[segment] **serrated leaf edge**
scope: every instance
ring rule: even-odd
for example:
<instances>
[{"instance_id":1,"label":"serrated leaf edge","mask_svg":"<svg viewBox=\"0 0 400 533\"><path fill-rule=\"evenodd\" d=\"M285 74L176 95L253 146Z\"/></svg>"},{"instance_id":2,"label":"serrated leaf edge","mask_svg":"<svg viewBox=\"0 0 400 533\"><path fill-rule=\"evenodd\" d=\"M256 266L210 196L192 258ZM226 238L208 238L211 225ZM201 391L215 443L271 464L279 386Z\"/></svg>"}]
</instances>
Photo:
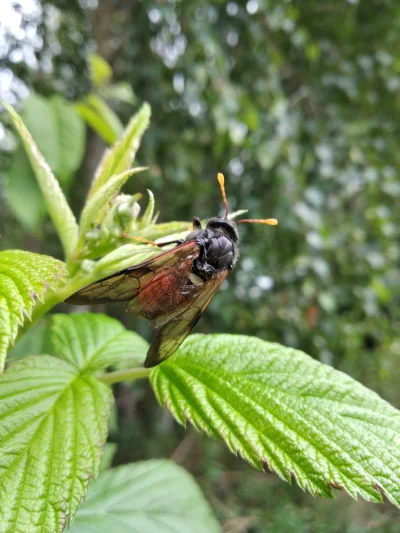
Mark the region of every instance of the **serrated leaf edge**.
<instances>
[{"instance_id":1,"label":"serrated leaf edge","mask_svg":"<svg viewBox=\"0 0 400 533\"><path fill-rule=\"evenodd\" d=\"M199 431L205 433L208 437L215 438L223 441L236 456L246 460L256 468L263 471L268 471L276 473L282 479L290 483L292 477L303 491L308 492L314 496L318 495L323 497L334 498L331 488L335 488L343 491L350 495L353 499L357 500L357 493L369 501L381 503L383 494L395 505L400 507L400 503L393 499L381 485L372 475L365 471L365 477L370 480L371 493L367 493L364 488L357 489L355 492L347 489L340 482L333 480L327 482L326 491L313 490L309 485L301 480L296 473L288 469L284 469L280 470L271 466L269 459L265 457L259 457L259 464L254 463L249 457L244 457L240 449L231 446L225 435L218 430L216 434L213 429L196 422L187 410L182 409L170 388L170 401L163 397L158 377L159 373L166 370L166 365L164 368L152 370L150 381L154 392L159 403L169 410L178 422L186 428L188 422ZM181 367L177 367L172 370L183 372L192 377L196 377ZM330 457L325 455L318 450L328 463L331 462ZM256 450L250 444L254 454L258 455ZM253 399L246 396L250 402L255 403ZM353 479L348 479L352 484L356 485ZM213 394L219 395L218 391L213 390ZM288 455L285 451L281 450L282 455ZM246 418L243 413L239 413L242 418ZM243 449L246 449L248 442L244 446L242 441ZM252 422L247 420L248 425L252 425ZM299 436L307 441L305 437L299 434ZM226 398L221 397L223 401L227 402ZM316 449L315 443L310 444ZM207 384L201 383L207 389ZM170 387L171 381L167 379ZM290 427L291 431L296 431L296 430ZM343 473L343 478L348 476ZM225 381L229 387L229 381ZM284 424L283 420L278 421ZM195 366L192 362L190 366ZM216 376L221 379L221 375ZM236 410L233 406L231 410ZM256 427L254 431L259 431ZM341 470L336 465L336 469ZM205 368L200 367L202 371ZM342 450L346 455L348 453Z\"/></svg>"}]
</instances>

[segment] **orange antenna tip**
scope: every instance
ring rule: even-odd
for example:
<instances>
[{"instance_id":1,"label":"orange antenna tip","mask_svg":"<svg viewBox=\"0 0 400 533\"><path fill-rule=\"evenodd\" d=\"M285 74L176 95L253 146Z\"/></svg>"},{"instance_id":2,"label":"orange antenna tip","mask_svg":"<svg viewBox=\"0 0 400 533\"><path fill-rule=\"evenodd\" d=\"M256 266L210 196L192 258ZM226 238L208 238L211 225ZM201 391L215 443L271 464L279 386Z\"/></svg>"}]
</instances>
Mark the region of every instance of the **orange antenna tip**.
<instances>
[{"instance_id":1,"label":"orange antenna tip","mask_svg":"<svg viewBox=\"0 0 400 533\"><path fill-rule=\"evenodd\" d=\"M272 225L274 226L279 224L278 223L277 219L273 218L269 218L271 219L243 219L238 221L237 223L255 223Z\"/></svg>"},{"instance_id":2,"label":"orange antenna tip","mask_svg":"<svg viewBox=\"0 0 400 533\"><path fill-rule=\"evenodd\" d=\"M225 181L224 176L222 173L218 173L217 176L218 181L220 186L223 199L223 201L225 208L225 219L229 218L228 217L229 210L227 200L225 191L224 182Z\"/></svg>"}]
</instances>

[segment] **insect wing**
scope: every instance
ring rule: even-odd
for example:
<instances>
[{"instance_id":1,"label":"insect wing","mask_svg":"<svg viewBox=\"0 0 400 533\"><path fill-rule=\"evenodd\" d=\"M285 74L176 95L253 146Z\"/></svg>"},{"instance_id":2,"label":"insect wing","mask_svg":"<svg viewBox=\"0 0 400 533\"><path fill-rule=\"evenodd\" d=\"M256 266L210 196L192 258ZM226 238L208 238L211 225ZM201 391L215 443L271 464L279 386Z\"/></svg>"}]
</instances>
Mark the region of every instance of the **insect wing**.
<instances>
[{"instance_id":1,"label":"insect wing","mask_svg":"<svg viewBox=\"0 0 400 533\"><path fill-rule=\"evenodd\" d=\"M196 248L192 253L185 255L180 253L178 263L175 256L169 261L164 264L162 268L157 270L152 278L140 291L136 296L127 303L125 308L126 312L135 314L151 320L161 317L172 312L178 308L186 292L191 293L193 286L186 289L187 283L190 276L194 259L199 255L199 248Z\"/></svg>"},{"instance_id":2,"label":"insect wing","mask_svg":"<svg viewBox=\"0 0 400 533\"><path fill-rule=\"evenodd\" d=\"M65 302L77 305L97 304L115 301L128 301L134 299L154 278L157 274L165 269L170 269L184 261L192 261L197 257L199 250L194 240L190 241L165 252L164 252L147 261L111 275L96 282L82 289L71 296Z\"/></svg>"},{"instance_id":3,"label":"insect wing","mask_svg":"<svg viewBox=\"0 0 400 533\"><path fill-rule=\"evenodd\" d=\"M156 318L151 324L157 331L157 333L149 349L144 365L147 368L155 366L169 357L175 352L196 324L210 303L215 294L228 274L229 270L224 270L214 275L210 280L196 286L193 286L190 294L182 300L182 305L170 314Z\"/></svg>"}]
</instances>

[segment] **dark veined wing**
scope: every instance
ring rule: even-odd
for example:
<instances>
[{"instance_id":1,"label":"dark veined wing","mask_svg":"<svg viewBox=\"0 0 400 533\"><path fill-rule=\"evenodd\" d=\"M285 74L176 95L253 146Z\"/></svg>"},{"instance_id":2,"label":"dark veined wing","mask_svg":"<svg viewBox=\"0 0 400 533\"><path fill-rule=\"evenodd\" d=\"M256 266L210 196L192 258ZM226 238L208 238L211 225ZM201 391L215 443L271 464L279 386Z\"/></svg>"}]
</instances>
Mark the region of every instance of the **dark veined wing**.
<instances>
[{"instance_id":1,"label":"dark veined wing","mask_svg":"<svg viewBox=\"0 0 400 533\"><path fill-rule=\"evenodd\" d=\"M83 305L101 303L105 303L113 301L128 301L134 299L144 288L148 286L157 275L165 271L173 272L174 268L179 267L179 275L182 276L182 264L184 263L187 268L187 276L189 275L192 262L199 254L199 249L195 241L189 241L170 250L163 252L147 261L111 275L91 284L75 293L66 300L67 303L78 305ZM129 308L130 301L127 307L127 312L139 312L139 309Z\"/></svg>"},{"instance_id":2,"label":"dark veined wing","mask_svg":"<svg viewBox=\"0 0 400 533\"><path fill-rule=\"evenodd\" d=\"M188 280L191 274L194 259L198 256L199 252L198 246L192 253L185 255L179 253L179 261L170 261L157 270L149 282L141 289L137 295L126 304L125 308L126 312L135 314L141 316L150 320L157 319L170 314L178 308L183 298L190 296L193 291L193 286L188 286Z\"/></svg>"},{"instance_id":3,"label":"dark veined wing","mask_svg":"<svg viewBox=\"0 0 400 533\"><path fill-rule=\"evenodd\" d=\"M197 285L192 286L190 293L187 297L183 299L181 304L176 310L169 314L160 316L151 322L152 327L156 329L157 333L149 349L144 365L147 368L155 366L169 357L175 352L192 329L196 324L210 303L215 294L228 274L230 270L223 270L215 275L209 280Z\"/></svg>"}]
</instances>

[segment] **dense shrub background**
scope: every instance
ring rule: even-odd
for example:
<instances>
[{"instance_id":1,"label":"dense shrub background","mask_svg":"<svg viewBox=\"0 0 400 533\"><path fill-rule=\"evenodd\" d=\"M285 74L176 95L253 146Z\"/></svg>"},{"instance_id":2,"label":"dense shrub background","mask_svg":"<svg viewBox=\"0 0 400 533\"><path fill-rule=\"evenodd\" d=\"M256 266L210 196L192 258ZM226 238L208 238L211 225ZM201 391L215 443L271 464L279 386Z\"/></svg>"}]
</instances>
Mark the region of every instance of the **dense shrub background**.
<instances>
[{"instance_id":1,"label":"dense shrub background","mask_svg":"<svg viewBox=\"0 0 400 533\"><path fill-rule=\"evenodd\" d=\"M196 331L247 333L298 348L351 374L399 407L400 314L399 169L400 7L396 0L285 1L277 0L164 2L112 1L33 1L19 7L21 33L4 18L0 36L0 98L21 106L31 90L47 97L58 93L75 102L91 91L88 57L94 49L112 65L115 81L130 82L138 104L147 100L152 108L152 121L139 154L139 163L150 166L150 171L132 179L126 190L145 193L147 187L154 191L162 222L215 215L222 209L215 172L225 172L230 209L248 208L252 217L278 217L279 227L242 227L241 261L200 323ZM337 502L315 500L271 476L260 475L228 454L222 446L191 432L186 436L156 405L144 383L119 387L113 439L119 444L116 462L171 455L197 476L227 532L262 531L266 520L270 531L400 531L398 510L353 502L339 494ZM57 243L49 223L45 221L41 232L22 231L8 205L7 175L15 144L6 124L0 128L1 173L0 248L17 247L58 255ZM68 190L75 209L79 213L91 174L105 145L95 133L88 132L85 160ZM106 311L147 335L147 325L124 315L121 307L113 304ZM132 114L132 104L109 101L123 122ZM5 6L19 3L7 0Z\"/></svg>"}]
</instances>

